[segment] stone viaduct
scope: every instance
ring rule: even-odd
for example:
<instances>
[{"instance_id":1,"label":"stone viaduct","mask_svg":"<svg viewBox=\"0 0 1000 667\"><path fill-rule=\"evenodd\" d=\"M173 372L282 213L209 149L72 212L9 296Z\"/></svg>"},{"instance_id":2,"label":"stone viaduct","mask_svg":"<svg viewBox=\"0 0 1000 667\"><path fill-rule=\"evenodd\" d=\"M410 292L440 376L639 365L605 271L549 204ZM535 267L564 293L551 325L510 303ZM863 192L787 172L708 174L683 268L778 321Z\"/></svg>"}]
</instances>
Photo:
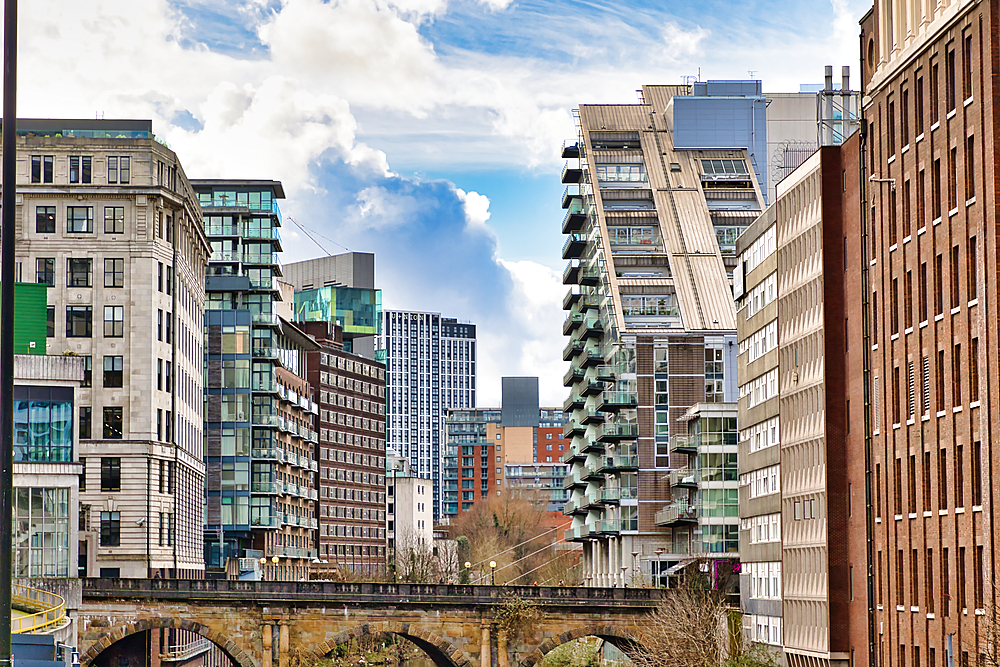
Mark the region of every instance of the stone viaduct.
<instances>
[{"instance_id":1,"label":"stone viaduct","mask_svg":"<svg viewBox=\"0 0 1000 667\"><path fill-rule=\"evenodd\" d=\"M153 579L86 579L77 621L81 662L88 667L114 642L152 628L182 628L198 633L220 646L236 667L290 667L313 664L341 644L364 635L397 634L422 648L438 667L507 667L509 658L520 667L533 667L547 653L562 643L586 636L596 636L626 649L632 641L633 630L668 591L631 588L517 587L319 582L285 582ZM538 605L539 617L530 630L508 640L494 628L497 605L505 593L513 593Z\"/></svg>"}]
</instances>

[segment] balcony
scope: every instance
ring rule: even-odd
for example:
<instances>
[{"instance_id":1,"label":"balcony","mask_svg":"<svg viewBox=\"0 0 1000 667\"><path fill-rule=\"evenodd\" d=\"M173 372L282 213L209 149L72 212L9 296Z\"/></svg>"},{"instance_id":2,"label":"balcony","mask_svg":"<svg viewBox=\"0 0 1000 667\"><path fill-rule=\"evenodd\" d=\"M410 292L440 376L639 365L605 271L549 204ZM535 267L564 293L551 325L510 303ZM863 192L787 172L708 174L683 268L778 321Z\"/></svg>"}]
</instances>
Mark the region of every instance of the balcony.
<instances>
[{"instance_id":1,"label":"balcony","mask_svg":"<svg viewBox=\"0 0 1000 667\"><path fill-rule=\"evenodd\" d=\"M562 148L561 155L563 159L578 159L581 157L582 153L581 147L579 143L570 144L564 141Z\"/></svg>"},{"instance_id":2,"label":"balcony","mask_svg":"<svg viewBox=\"0 0 1000 667\"><path fill-rule=\"evenodd\" d=\"M600 318L595 316L584 318L582 336L584 339L591 338L599 338L603 336L604 332L604 326ZM601 360L603 363L603 356Z\"/></svg>"},{"instance_id":3,"label":"balcony","mask_svg":"<svg viewBox=\"0 0 1000 667\"><path fill-rule=\"evenodd\" d=\"M618 535L621 531L621 526L619 521L609 521L605 520L600 522L600 533L606 535Z\"/></svg>"},{"instance_id":4,"label":"balcony","mask_svg":"<svg viewBox=\"0 0 1000 667\"><path fill-rule=\"evenodd\" d=\"M599 482L603 484L605 480L604 472L599 472L596 468L584 467L582 471L582 477L585 481L592 482Z\"/></svg>"},{"instance_id":5,"label":"balcony","mask_svg":"<svg viewBox=\"0 0 1000 667\"><path fill-rule=\"evenodd\" d=\"M634 471L638 470L638 456L627 456L616 455L612 456L603 456L599 469L606 473Z\"/></svg>"},{"instance_id":6,"label":"balcony","mask_svg":"<svg viewBox=\"0 0 1000 667\"><path fill-rule=\"evenodd\" d=\"M592 409L586 409L583 413L581 419L582 423L586 425L596 424L600 424L604 422L605 416L602 412Z\"/></svg>"},{"instance_id":7,"label":"balcony","mask_svg":"<svg viewBox=\"0 0 1000 667\"><path fill-rule=\"evenodd\" d=\"M603 442L617 442L623 440L630 440L638 438L638 425L634 423L605 423L598 431L598 439Z\"/></svg>"},{"instance_id":8,"label":"balcony","mask_svg":"<svg viewBox=\"0 0 1000 667\"><path fill-rule=\"evenodd\" d=\"M591 348L585 351L580 361L582 367L586 368L589 367L603 365L604 363L604 354L599 350Z\"/></svg>"},{"instance_id":9,"label":"balcony","mask_svg":"<svg viewBox=\"0 0 1000 667\"><path fill-rule=\"evenodd\" d=\"M605 383L591 380L583 388L581 394L586 397L599 395L603 392Z\"/></svg>"},{"instance_id":10,"label":"balcony","mask_svg":"<svg viewBox=\"0 0 1000 667\"><path fill-rule=\"evenodd\" d=\"M570 261L565 268L563 274L563 284L570 285L578 284L581 267L577 260L570 260Z\"/></svg>"},{"instance_id":11,"label":"balcony","mask_svg":"<svg viewBox=\"0 0 1000 667\"><path fill-rule=\"evenodd\" d=\"M279 495L282 491L280 482L253 482L251 486L251 492L255 494L270 495Z\"/></svg>"},{"instance_id":12,"label":"balcony","mask_svg":"<svg viewBox=\"0 0 1000 667\"><path fill-rule=\"evenodd\" d=\"M592 494L588 494L580 499L580 507L588 509L601 509L603 506L600 493L594 493Z\"/></svg>"},{"instance_id":13,"label":"balcony","mask_svg":"<svg viewBox=\"0 0 1000 667\"><path fill-rule=\"evenodd\" d=\"M569 361L584 351L586 345L585 341L579 340L572 340L563 350L563 361Z\"/></svg>"},{"instance_id":14,"label":"balcony","mask_svg":"<svg viewBox=\"0 0 1000 667\"><path fill-rule=\"evenodd\" d=\"M586 487L586 483L578 473L570 473L563 479L563 489L571 489L575 487Z\"/></svg>"},{"instance_id":15,"label":"balcony","mask_svg":"<svg viewBox=\"0 0 1000 667\"><path fill-rule=\"evenodd\" d=\"M563 456L562 462L571 465L575 462L585 462L587 458L586 454L582 453L572 448Z\"/></svg>"},{"instance_id":16,"label":"balcony","mask_svg":"<svg viewBox=\"0 0 1000 667\"><path fill-rule=\"evenodd\" d=\"M572 365L563 378L563 384L568 387L583 381L585 378L585 371L582 369Z\"/></svg>"},{"instance_id":17,"label":"balcony","mask_svg":"<svg viewBox=\"0 0 1000 667\"><path fill-rule=\"evenodd\" d=\"M580 450L585 453L594 453L603 454L606 446L602 443L595 440L586 440Z\"/></svg>"},{"instance_id":18,"label":"balcony","mask_svg":"<svg viewBox=\"0 0 1000 667\"><path fill-rule=\"evenodd\" d=\"M241 262L241 253L238 251L216 251L211 254L209 262Z\"/></svg>"},{"instance_id":19,"label":"balcony","mask_svg":"<svg viewBox=\"0 0 1000 667\"><path fill-rule=\"evenodd\" d=\"M277 460L279 450L276 448L255 448L251 450L251 455L253 459L266 460Z\"/></svg>"},{"instance_id":20,"label":"balcony","mask_svg":"<svg viewBox=\"0 0 1000 667\"><path fill-rule=\"evenodd\" d=\"M586 525L572 528L565 531L564 538L567 541L575 541L579 542L589 540L592 535L596 535L596 531L593 525Z\"/></svg>"},{"instance_id":21,"label":"balcony","mask_svg":"<svg viewBox=\"0 0 1000 667\"><path fill-rule=\"evenodd\" d=\"M671 471L669 475L670 487L692 489L698 489L697 472L692 469L686 468Z\"/></svg>"},{"instance_id":22,"label":"balcony","mask_svg":"<svg viewBox=\"0 0 1000 667\"><path fill-rule=\"evenodd\" d=\"M611 505L618 504L621 498L620 489L616 488L606 488L601 490L601 500L604 505Z\"/></svg>"},{"instance_id":23,"label":"balcony","mask_svg":"<svg viewBox=\"0 0 1000 667\"><path fill-rule=\"evenodd\" d=\"M598 379L607 382L611 382L616 380L618 376L618 366L602 364L603 365L598 366L596 375Z\"/></svg>"},{"instance_id":24,"label":"balcony","mask_svg":"<svg viewBox=\"0 0 1000 667\"><path fill-rule=\"evenodd\" d=\"M561 229L563 234L577 233L581 231L587 220L587 214L581 200L576 200L571 203L564 217Z\"/></svg>"},{"instance_id":25,"label":"balcony","mask_svg":"<svg viewBox=\"0 0 1000 667\"><path fill-rule=\"evenodd\" d=\"M563 334L568 335L583 324L584 316L579 313L572 313L566 317L563 324Z\"/></svg>"},{"instance_id":26,"label":"balcony","mask_svg":"<svg viewBox=\"0 0 1000 667\"><path fill-rule=\"evenodd\" d=\"M697 454L698 450L697 438L690 436L679 436L671 436L669 446L671 452L681 453L691 455Z\"/></svg>"},{"instance_id":27,"label":"balcony","mask_svg":"<svg viewBox=\"0 0 1000 667\"><path fill-rule=\"evenodd\" d=\"M565 184L577 184L581 182L583 174L583 169L579 166L574 167L566 164L562 171L561 178L561 182Z\"/></svg>"},{"instance_id":28,"label":"balcony","mask_svg":"<svg viewBox=\"0 0 1000 667\"><path fill-rule=\"evenodd\" d=\"M277 326L279 322L277 313L272 312L262 313L253 313L252 318L253 323L261 325Z\"/></svg>"},{"instance_id":29,"label":"balcony","mask_svg":"<svg viewBox=\"0 0 1000 667\"><path fill-rule=\"evenodd\" d=\"M279 516L258 516L251 519L251 525L255 528L277 528L280 524Z\"/></svg>"},{"instance_id":30,"label":"balcony","mask_svg":"<svg viewBox=\"0 0 1000 667\"><path fill-rule=\"evenodd\" d=\"M577 301L583 296L578 287L572 287L563 298L563 310L570 310Z\"/></svg>"},{"instance_id":31,"label":"balcony","mask_svg":"<svg viewBox=\"0 0 1000 667\"><path fill-rule=\"evenodd\" d=\"M563 426L562 437L566 439L571 439L576 436L583 435L585 432L585 427L581 424L574 420L570 420Z\"/></svg>"},{"instance_id":32,"label":"balcony","mask_svg":"<svg viewBox=\"0 0 1000 667\"><path fill-rule=\"evenodd\" d=\"M571 420L564 425L562 436L563 438L570 439L576 436L584 434L586 429L583 425L573 420Z\"/></svg>"},{"instance_id":33,"label":"balcony","mask_svg":"<svg viewBox=\"0 0 1000 667\"><path fill-rule=\"evenodd\" d=\"M578 284L585 286L595 286L599 284L600 280L600 271L596 268L581 269L579 276Z\"/></svg>"},{"instance_id":34,"label":"balcony","mask_svg":"<svg viewBox=\"0 0 1000 667\"><path fill-rule=\"evenodd\" d=\"M655 514L654 523L658 526L670 526L692 524L696 524L698 520L696 508L685 503L679 503L675 502L668 505Z\"/></svg>"},{"instance_id":35,"label":"balcony","mask_svg":"<svg viewBox=\"0 0 1000 667\"><path fill-rule=\"evenodd\" d=\"M562 259L569 259L580 258L587 246L588 239L586 234L576 233L570 233L562 248Z\"/></svg>"},{"instance_id":36,"label":"balcony","mask_svg":"<svg viewBox=\"0 0 1000 667\"><path fill-rule=\"evenodd\" d=\"M561 207L564 209L569 209L575 202L578 206L582 204L582 196L577 187L570 185L564 190L561 201Z\"/></svg>"},{"instance_id":37,"label":"balcony","mask_svg":"<svg viewBox=\"0 0 1000 667\"><path fill-rule=\"evenodd\" d=\"M278 357L279 348L270 346L258 345L254 345L252 354L254 358L273 359L277 359Z\"/></svg>"},{"instance_id":38,"label":"balcony","mask_svg":"<svg viewBox=\"0 0 1000 667\"><path fill-rule=\"evenodd\" d=\"M573 392L564 402L563 407L564 411L567 412L583 407L586 401L579 395Z\"/></svg>"},{"instance_id":39,"label":"balcony","mask_svg":"<svg viewBox=\"0 0 1000 667\"><path fill-rule=\"evenodd\" d=\"M598 401L598 409L604 412L615 412L625 409L631 409L636 407L638 403L637 392L608 391L604 391Z\"/></svg>"}]
</instances>

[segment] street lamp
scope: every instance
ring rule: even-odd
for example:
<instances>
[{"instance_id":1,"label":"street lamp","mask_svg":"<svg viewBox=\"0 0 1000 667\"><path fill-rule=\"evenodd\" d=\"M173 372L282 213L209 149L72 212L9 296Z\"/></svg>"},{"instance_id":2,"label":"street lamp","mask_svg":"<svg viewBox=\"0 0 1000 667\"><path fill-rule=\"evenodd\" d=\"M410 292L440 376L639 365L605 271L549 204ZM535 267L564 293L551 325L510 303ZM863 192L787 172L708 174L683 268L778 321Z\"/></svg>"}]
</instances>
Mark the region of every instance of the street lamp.
<instances>
[{"instance_id":1,"label":"street lamp","mask_svg":"<svg viewBox=\"0 0 1000 667\"><path fill-rule=\"evenodd\" d=\"M641 552L635 551L632 552L633 562L633 584L635 584L635 581L638 576L638 557Z\"/></svg>"},{"instance_id":2,"label":"street lamp","mask_svg":"<svg viewBox=\"0 0 1000 667\"><path fill-rule=\"evenodd\" d=\"M489 565L491 569L491 586L495 586L495 572L497 565L496 561L489 561Z\"/></svg>"},{"instance_id":3,"label":"street lamp","mask_svg":"<svg viewBox=\"0 0 1000 667\"><path fill-rule=\"evenodd\" d=\"M626 579L625 574L628 568L628 566L621 566L622 573L621 575L621 579L624 587L626 586L625 579Z\"/></svg>"},{"instance_id":4,"label":"street lamp","mask_svg":"<svg viewBox=\"0 0 1000 667\"><path fill-rule=\"evenodd\" d=\"M655 551L657 555L657 574L656 587L662 586L662 564L661 557L664 550L662 547L658 547Z\"/></svg>"},{"instance_id":5,"label":"street lamp","mask_svg":"<svg viewBox=\"0 0 1000 667\"><path fill-rule=\"evenodd\" d=\"M470 570L472 565L470 561L465 561L464 566L466 570L466 583L472 583L471 580L471 575Z\"/></svg>"}]
</instances>

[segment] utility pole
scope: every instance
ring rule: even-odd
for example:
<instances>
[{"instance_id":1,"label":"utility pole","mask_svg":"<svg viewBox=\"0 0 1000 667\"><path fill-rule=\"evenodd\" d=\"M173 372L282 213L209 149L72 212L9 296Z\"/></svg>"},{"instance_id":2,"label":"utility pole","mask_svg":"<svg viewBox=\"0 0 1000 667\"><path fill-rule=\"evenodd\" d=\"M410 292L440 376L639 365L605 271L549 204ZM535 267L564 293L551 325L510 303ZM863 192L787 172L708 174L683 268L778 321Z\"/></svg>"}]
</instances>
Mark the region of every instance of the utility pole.
<instances>
[{"instance_id":1,"label":"utility pole","mask_svg":"<svg viewBox=\"0 0 1000 667\"><path fill-rule=\"evenodd\" d=\"M15 215L16 119L16 0L4 0L4 16L2 130L2 163L0 167L0 182L2 186L0 217L0 321L8 323L0 331L0 667L12 667L11 633L13 476L13 401L14 345Z\"/></svg>"}]
</instances>

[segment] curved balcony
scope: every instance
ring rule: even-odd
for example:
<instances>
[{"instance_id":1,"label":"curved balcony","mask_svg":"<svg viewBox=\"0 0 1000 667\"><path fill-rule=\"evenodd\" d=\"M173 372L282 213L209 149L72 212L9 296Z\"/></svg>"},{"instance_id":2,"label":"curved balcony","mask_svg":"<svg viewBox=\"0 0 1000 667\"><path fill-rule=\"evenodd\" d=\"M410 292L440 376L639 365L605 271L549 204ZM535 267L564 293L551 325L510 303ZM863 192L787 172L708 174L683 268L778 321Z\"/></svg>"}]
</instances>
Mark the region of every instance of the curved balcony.
<instances>
[{"instance_id":1,"label":"curved balcony","mask_svg":"<svg viewBox=\"0 0 1000 667\"><path fill-rule=\"evenodd\" d=\"M600 338L604 333L604 325L599 317L586 317L583 322L583 338ZM603 356L601 360L603 363Z\"/></svg>"},{"instance_id":2,"label":"curved balcony","mask_svg":"<svg viewBox=\"0 0 1000 667\"><path fill-rule=\"evenodd\" d=\"M575 462L585 462L587 458L586 454L580 452L572 448L565 454L562 460L563 463L572 465Z\"/></svg>"},{"instance_id":3,"label":"curved balcony","mask_svg":"<svg viewBox=\"0 0 1000 667\"><path fill-rule=\"evenodd\" d=\"M573 393L564 401L563 408L565 412L568 412L582 407L585 405L585 401L580 395Z\"/></svg>"},{"instance_id":4,"label":"curved balcony","mask_svg":"<svg viewBox=\"0 0 1000 667\"><path fill-rule=\"evenodd\" d=\"M588 467L584 467L582 473L582 478L588 482L599 482L603 484L605 477L603 472L601 472L594 468Z\"/></svg>"},{"instance_id":5,"label":"curved balcony","mask_svg":"<svg viewBox=\"0 0 1000 667\"><path fill-rule=\"evenodd\" d=\"M570 310L577 301L583 296L578 288L574 287L567 292L563 299L563 310Z\"/></svg>"},{"instance_id":6,"label":"curved balcony","mask_svg":"<svg viewBox=\"0 0 1000 667\"><path fill-rule=\"evenodd\" d=\"M584 368L602 365L604 364L604 357L602 351L591 348L586 350L582 355L580 362Z\"/></svg>"},{"instance_id":7,"label":"curved balcony","mask_svg":"<svg viewBox=\"0 0 1000 667\"><path fill-rule=\"evenodd\" d=\"M599 424L603 423L605 419L605 415L601 412L593 409L588 409L583 412L581 419L581 422L586 425Z\"/></svg>"},{"instance_id":8,"label":"curved balcony","mask_svg":"<svg viewBox=\"0 0 1000 667\"><path fill-rule=\"evenodd\" d=\"M604 391L604 383L592 380L583 387L581 394L584 396L596 396Z\"/></svg>"},{"instance_id":9,"label":"curved balcony","mask_svg":"<svg viewBox=\"0 0 1000 667\"><path fill-rule=\"evenodd\" d=\"M584 434L586 429L582 424L575 421L574 419L565 424L562 433L562 437L566 439L570 439L576 436Z\"/></svg>"},{"instance_id":10,"label":"curved balcony","mask_svg":"<svg viewBox=\"0 0 1000 667\"><path fill-rule=\"evenodd\" d=\"M581 451L585 453L594 453L603 454L605 450L605 445L602 443L595 440L586 440L581 447Z\"/></svg>"},{"instance_id":11,"label":"curved balcony","mask_svg":"<svg viewBox=\"0 0 1000 667\"><path fill-rule=\"evenodd\" d=\"M577 487L586 487L587 483L582 478L580 474L571 472L563 479L563 489L571 489Z\"/></svg>"}]
</instances>

